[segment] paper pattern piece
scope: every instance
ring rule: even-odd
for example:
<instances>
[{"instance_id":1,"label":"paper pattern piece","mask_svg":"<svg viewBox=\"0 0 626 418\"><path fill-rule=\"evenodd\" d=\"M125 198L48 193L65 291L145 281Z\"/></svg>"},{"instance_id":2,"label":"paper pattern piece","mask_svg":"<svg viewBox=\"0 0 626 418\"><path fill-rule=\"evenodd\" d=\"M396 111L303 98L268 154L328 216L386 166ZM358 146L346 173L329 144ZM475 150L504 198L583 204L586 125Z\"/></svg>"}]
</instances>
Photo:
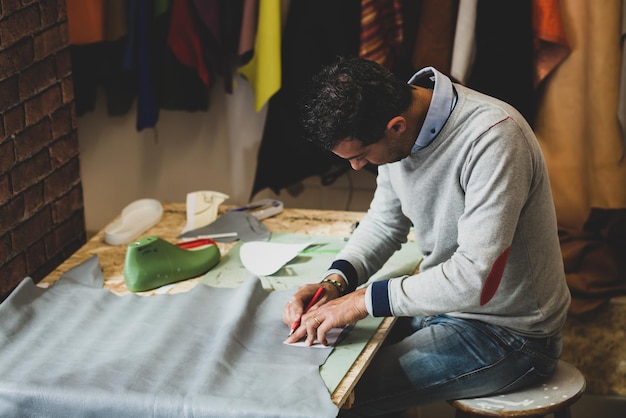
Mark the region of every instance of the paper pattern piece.
<instances>
[{"instance_id":1,"label":"paper pattern piece","mask_svg":"<svg viewBox=\"0 0 626 418\"><path fill-rule=\"evenodd\" d=\"M343 237L285 233L272 233L269 242L273 243L302 244L309 243L307 247L275 273L269 276L259 275L264 287L269 290L294 288L309 283L320 281L323 274L346 243ZM240 255L242 243L238 243L223 256L219 264L204 275L201 279L201 283L218 287L231 287L238 286L246 280L251 274L243 264ZM414 243L410 242L403 245L370 280L397 277L413 273L422 257Z\"/></svg>"},{"instance_id":2,"label":"paper pattern piece","mask_svg":"<svg viewBox=\"0 0 626 418\"><path fill-rule=\"evenodd\" d=\"M250 276L238 288L217 288L199 285L185 293L142 297L134 294L119 297L104 288L99 261L96 256L64 274L61 279L45 290L36 286L27 277L0 305L0 417L59 417L97 416L132 417L335 417L338 412L320 375L319 366L325 362L333 348L306 350L283 344L288 328L282 323L281 312L293 291L265 291L256 277Z\"/></svg>"},{"instance_id":3,"label":"paper pattern piece","mask_svg":"<svg viewBox=\"0 0 626 418\"><path fill-rule=\"evenodd\" d=\"M263 276L269 276L276 272L311 244L310 242L300 243L288 243L262 242L254 241L242 244L239 254L242 263L247 270L256 275Z\"/></svg>"},{"instance_id":4,"label":"paper pattern piece","mask_svg":"<svg viewBox=\"0 0 626 418\"><path fill-rule=\"evenodd\" d=\"M330 347L335 346L337 342L342 334L348 327L344 328L333 328L327 333L326 338L328 345L324 345L320 343L316 338L311 346L307 346L303 340L290 344L285 341L285 344L298 347L319 348L326 348Z\"/></svg>"},{"instance_id":5,"label":"paper pattern piece","mask_svg":"<svg viewBox=\"0 0 626 418\"><path fill-rule=\"evenodd\" d=\"M186 194L186 224L183 229L182 233L207 225L213 222L217 219L219 206L230 197L224 193L213 191L197 191Z\"/></svg>"},{"instance_id":6,"label":"paper pattern piece","mask_svg":"<svg viewBox=\"0 0 626 418\"><path fill-rule=\"evenodd\" d=\"M271 233L270 242L293 243L315 242L271 276L259 276L264 288L270 290L278 290L289 289L293 292L297 286L322 280L321 275L329 266L346 243L343 237L287 233ZM329 391L334 391L380 324L383 318L369 316L357 323L333 350L333 355L329 357L320 369L320 373ZM201 283L218 287L237 287L251 275L241 262L239 252L242 243L238 243L224 255L219 264L204 275L201 279ZM408 242L387 261L380 271L373 275L370 281L401 276L414 272L422 257L414 242Z\"/></svg>"}]
</instances>

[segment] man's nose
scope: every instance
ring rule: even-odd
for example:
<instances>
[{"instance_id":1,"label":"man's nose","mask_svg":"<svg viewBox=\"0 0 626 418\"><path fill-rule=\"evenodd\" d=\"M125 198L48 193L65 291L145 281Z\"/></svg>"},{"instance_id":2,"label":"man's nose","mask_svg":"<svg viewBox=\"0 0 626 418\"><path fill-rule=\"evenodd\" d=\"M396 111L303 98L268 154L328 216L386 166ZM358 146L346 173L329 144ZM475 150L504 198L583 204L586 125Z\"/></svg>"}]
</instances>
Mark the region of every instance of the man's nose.
<instances>
[{"instance_id":1,"label":"man's nose","mask_svg":"<svg viewBox=\"0 0 626 418\"><path fill-rule=\"evenodd\" d=\"M360 170L368 164L367 160L363 159L356 159L354 160L350 160L350 164L353 169L357 171Z\"/></svg>"}]
</instances>

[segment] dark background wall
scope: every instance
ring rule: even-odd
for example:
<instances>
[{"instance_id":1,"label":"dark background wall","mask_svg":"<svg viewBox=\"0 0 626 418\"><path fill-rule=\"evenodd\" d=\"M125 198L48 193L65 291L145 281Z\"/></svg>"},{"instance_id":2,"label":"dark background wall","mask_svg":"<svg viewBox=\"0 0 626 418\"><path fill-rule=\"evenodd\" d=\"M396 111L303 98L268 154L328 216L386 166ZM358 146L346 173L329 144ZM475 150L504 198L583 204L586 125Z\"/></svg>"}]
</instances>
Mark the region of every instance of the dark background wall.
<instances>
[{"instance_id":1,"label":"dark background wall","mask_svg":"<svg viewBox=\"0 0 626 418\"><path fill-rule=\"evenodd\" d=\"M82 189L80 175L78 142L75 115L65 0L0 0L0 300L25 277L29 276L38 282L86 242Z\"/></svg>"}]
</instances>

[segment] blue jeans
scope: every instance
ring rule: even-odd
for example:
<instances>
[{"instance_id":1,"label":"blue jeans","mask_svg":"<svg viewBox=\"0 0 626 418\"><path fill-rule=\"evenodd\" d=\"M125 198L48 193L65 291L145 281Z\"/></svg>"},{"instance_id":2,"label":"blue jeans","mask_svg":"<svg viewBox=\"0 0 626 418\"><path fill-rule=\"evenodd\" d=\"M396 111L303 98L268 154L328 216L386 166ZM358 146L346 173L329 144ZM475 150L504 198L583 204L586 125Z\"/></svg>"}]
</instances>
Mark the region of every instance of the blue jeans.
<instances>
[{"instance_id":1,"label":"blue jeans","mask_svg":"<svg viewBox=\"0 0 626 418\"><path fill-rule=\"evenodd\" d=\"M531 338L519 335L500 327L474 320L462 319L444 315L410 318L399 318L396 324L407 336L381 348L355 388L355 401L352 408L341 411L340 416L374 416L440 401L488 395L518 389L540 381L550 376L554 369L562 348L562 335L540 338Z\"/></svg>"}]
</instances>

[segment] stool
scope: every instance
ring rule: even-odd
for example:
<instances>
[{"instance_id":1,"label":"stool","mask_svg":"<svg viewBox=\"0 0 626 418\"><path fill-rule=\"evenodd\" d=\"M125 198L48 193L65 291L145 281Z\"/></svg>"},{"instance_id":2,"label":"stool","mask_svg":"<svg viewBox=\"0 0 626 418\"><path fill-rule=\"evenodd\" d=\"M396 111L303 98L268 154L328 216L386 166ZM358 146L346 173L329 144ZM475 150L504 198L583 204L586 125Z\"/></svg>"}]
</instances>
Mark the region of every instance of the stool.
<instances>
[{"instance_id":1,"label":"stool","mask_svg":"<svg viewBox=\"0 0 626 418\"><path fill-rule=\"evenodd\" d=\"M585 378L577 368L567 362L559 360L553 375L546 381L521 390L486 397L456 400L448 401L456 410L455 418L487 417L543 417L553 413L555 418L571 418L570 406L576 402L582 395L586 386Z\"/></svg>"}]
</instances>

